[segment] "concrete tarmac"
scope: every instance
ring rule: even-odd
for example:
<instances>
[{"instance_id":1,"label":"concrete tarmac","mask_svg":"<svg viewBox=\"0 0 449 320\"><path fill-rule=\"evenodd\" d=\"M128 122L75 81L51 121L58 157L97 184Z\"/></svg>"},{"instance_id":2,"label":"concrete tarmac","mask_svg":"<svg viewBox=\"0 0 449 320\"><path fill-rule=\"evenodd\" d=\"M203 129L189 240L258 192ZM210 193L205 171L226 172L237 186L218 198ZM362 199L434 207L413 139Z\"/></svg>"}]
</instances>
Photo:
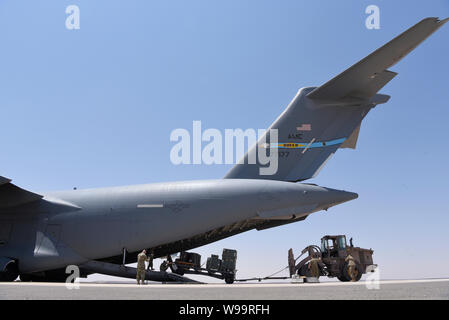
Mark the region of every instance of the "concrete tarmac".
<instances>
[{"instance_id":1,"label":"concrete tarmac","mask_svg":"<svg viewBox=\"0 0 449 320\"><path fill-rule=\"evenodd\" d=\"M426 280L414 280L380 281L378 289L373 288L369 289L365 281L354 283L330 282L314 283L251 283L226 285L222 284L149 284L141 286L131 283L79 283L79 289L68 289L64 283L26 283L22 282L0 283L0 300L7 300L70 300L77 299L90 300L133 299L156 300L278 300L330 299L356 300L414 299L437 299L449 300L449 279L428 279Z\"/></svg>"}]
</instances>

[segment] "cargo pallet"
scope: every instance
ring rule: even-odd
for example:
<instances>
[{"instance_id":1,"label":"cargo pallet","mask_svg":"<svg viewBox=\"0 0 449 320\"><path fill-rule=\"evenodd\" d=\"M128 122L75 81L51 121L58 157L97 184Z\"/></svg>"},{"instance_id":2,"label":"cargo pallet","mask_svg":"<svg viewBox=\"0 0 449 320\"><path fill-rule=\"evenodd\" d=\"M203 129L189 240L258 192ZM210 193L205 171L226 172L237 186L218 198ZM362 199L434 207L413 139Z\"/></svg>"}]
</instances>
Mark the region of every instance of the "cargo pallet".
<instances>
[{"instance_id":1,"label":"cargo pallet","mask_svg":"<svg viewBox=\"0 0 449 320\"><path fill-rule=\"evenodd\" d=\"M201 264L201 254L190 252L181 252L180 257L173 261L169 255L166 261L163 262L160 267L160 271L166 271L169 267L172 272L181 276L185 274L203 275L223 280L228 284L232 284L235 280L236 273L237 251L230 249L223 249L222 255L222 259L219 259L218 255L212 255L207 259L206 268L203 268Z\"/></svg>"}]
</instances>

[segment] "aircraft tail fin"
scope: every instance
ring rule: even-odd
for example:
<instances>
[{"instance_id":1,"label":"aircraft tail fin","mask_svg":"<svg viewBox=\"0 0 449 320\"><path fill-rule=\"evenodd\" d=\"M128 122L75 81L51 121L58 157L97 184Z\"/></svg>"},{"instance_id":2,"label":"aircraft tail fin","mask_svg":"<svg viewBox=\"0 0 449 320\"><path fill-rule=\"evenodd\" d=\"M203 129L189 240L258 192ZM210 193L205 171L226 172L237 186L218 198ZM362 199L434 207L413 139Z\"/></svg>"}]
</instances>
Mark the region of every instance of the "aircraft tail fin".
<instances>
[{"instance_id":1,"label":"aircraft tail fin","mask_svg":"<svg viewBox=\"0 0 449 320\"><path fill-rule=\"evenodd\" d=\"M315 177L326 163L339 148L355 148L360 130L361 122L370 110L377 105L386 103L391 97L377 93L398 74L387 69L399 61L449 20L449 19L428 18L423 20L331 80L317 88L302 88L283 113L271 126L267 132L245 156L242 160L229 171L225 178L240 179L265 179L287 181L301 181ZM277 155L277 161L260 161L258 156L261 148L267 155ZM277 133L277 142L269 141L275 133ZM262 170L269 168L275 163L275 170Z\"/></svg>"},{"instance_id":2,"label":"aircraft tail fin","mask_svg":"<svg viewBox=\"0 0 449 320\"><path fill-rule=\"evenodd\" d=\"M325 164L339 148L355 148L360 128L361 122L368 112L376 105L387 102L390 96L377 94L370 100L354 100L329 101L321 104L307 97L306 95L316 88L302 88L284 112L272 125L263 138L245 155L244 159L234 166L224 178L243 179L266 179L297 182L315 177ZM270 156L274 152L273 159L277 159L276 171L272 174L263 174L260 168L266 168L274 164L272 163L263 165L259 160L258 155L261 150ZM273 142L272 130L276 130L278 136L277 141ZM251 163L248 159L256 159L256 163Z\"/></svg>"}]
</instances>

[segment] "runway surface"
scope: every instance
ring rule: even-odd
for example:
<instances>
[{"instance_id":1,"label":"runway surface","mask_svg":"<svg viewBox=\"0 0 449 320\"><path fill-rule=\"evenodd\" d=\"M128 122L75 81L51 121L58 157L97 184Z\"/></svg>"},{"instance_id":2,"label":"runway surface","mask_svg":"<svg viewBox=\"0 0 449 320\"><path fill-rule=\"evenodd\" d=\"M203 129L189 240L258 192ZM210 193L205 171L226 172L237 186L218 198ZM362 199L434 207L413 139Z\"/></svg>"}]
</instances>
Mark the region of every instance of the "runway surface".
<instances>
[{"instance_id":1,"label":"runway surface","mask_svg":"<svg viewBox=\"0 0 449 320\"><path fill-rule=\"evenodd\" d=\"M113 283L79 283L79 289L68 289L64 283L24 283L20 282L6 283L0 283L0 300L18 300L30 299L37 300L57 300L62 299L67 300L76 299L99 300L122 299L169 300L261 300L265 299L272 300L321 299L377 299L440 299L449 300L449 279L429 279L425 280L414 280L380 281L378 289L367 288L367 283L363 281L356 283L326 282L313 284L297 283L268 284L264 283L238 284L229 285L221 284L150 284L139 286L129 283L121 284Z\"/></svg>"}]
</instances>

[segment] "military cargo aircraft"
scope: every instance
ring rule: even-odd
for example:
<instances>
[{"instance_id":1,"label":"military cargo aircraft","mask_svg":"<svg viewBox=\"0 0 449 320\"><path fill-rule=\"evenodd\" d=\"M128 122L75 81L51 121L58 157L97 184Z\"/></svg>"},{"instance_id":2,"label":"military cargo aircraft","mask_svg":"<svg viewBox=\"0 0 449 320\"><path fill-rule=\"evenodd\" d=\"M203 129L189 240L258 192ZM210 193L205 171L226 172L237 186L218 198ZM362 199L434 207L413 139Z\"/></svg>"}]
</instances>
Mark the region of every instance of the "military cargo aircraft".
<instances>
[{"instance_id":1,"label":"military cargo aircraft","mask_svg":"<svg viewBox=\"0 0 449 320\"><path fill-rule=\"evenodd\" d=\"M304 220L311 214L356 198L358 194L300 182L314 177L339 148L355 148L362 121L371 109L388 101L390 96L377 93L398 74L388 69L400 60L449 20L426 18L329 81L319 87L309 87L301 89L259 142L247 152L244 160L248 160L262 147L267 152L279 152L277 172L263 176L260 171L265 165L258 160L254 163L243 161L233 167L223 179L204 181L193 181L83 190L75 190L45 193L27 191L13 184L10 179L0 176L0 280L13 282L19 275L21 280L65 281L65 266L76 265L86 274L97 272L108 274L118 274L109 266L135 262L137 253L144 249L153 250L156 258L194 248L253 229L262 230ZM278 142L271 145L266 143L272 131L277 130ZM101 263L110 263L103 269ZM156 275L150 279L159 280Z\"/></svg>"}]
</instances>

